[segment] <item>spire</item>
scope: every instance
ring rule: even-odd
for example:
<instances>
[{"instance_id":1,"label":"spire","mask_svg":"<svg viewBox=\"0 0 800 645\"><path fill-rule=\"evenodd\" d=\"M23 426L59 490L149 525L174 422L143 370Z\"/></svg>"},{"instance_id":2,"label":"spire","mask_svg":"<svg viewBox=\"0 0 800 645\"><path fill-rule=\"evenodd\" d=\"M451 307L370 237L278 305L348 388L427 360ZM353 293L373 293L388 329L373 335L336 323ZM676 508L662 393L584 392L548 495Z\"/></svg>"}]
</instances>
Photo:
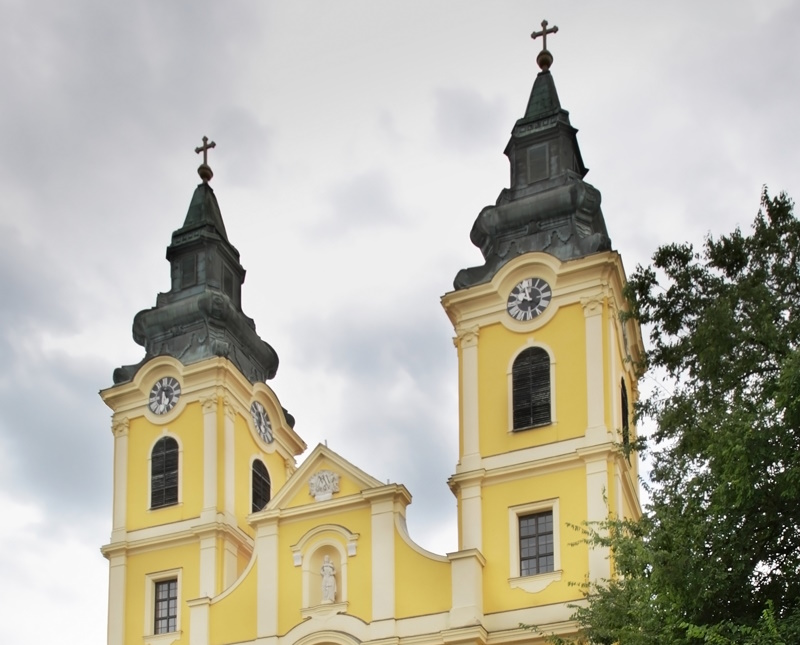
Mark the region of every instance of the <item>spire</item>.
<instances>
[{"instance_id":1,"label":"spire","mask_svg":"<svg viewBox=\"0 0 800 645\"><path fill-rule=\"evenodd\" d=\"M571 126L568 111L562 109L550 69L554 58L546 47L546 35L557 33L558 27L547 28L547 21L542 21L542 31L532 33L531 38L543 37L543 49L536 58L541 70L535 79L524 115L516 123L505 151L510 163L510 187L502 190L495 205L485 207L475 220L470 236L473 243L480 248L485 260L485 265L461 270L454 281L456 290L490 281L499 268L518 255L531 252L546 252L564 261L611 249L611 244L600 207L600 192L582 179L588 171L583 162L576 136L577 130Z\"/></svg>"},{"instance_id":2,"label":"spire","mask_svg":"<svg viewBox=\"0 0 800 645\"><path fill-rule=\"evenodd\" d=\"M216 196L208 183L214 175L207 163L207 152L217 145L203 136L203 145L194 151L203 154L203 162L198 169L202 182L195 188L183 226L174 232L165 256L171 265L171 290L157 295L156 307L140 311L134 318L133 339L145 348L146 354L139 364L117 368L114 373L114 383L130 381L141 366L156 355L171 355L186 365L217 356L230 359L243 375L253 383L273 378L278 368L278 358L273 348L258 337L253 320L245 315L241 306L241 289L246 273L239 261L239 251L229 242Z\"/></svg>"}]
</instances>

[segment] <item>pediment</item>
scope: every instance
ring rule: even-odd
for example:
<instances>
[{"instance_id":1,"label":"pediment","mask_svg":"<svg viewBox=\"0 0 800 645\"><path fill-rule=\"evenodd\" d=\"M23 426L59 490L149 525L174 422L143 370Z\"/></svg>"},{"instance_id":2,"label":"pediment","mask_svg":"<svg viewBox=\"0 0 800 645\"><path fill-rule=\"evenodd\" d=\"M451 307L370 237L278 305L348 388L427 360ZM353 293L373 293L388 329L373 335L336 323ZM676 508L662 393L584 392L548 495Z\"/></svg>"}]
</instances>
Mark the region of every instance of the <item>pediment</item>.
<instances>
[{"instance_id":1,"label":"pediment","mask_svg":"<svg viewBox=\"0 0 800 645\"><path fill-rule=\"evenodd\" d=\"M318 444L303 463L292 475L287 482L276 494L262 512L291 509L322 504L341 503L348 499L355 503L363 498L363 491L385 488L386 485L357 467L324 445Z\"/></svg>"}]
</instances>

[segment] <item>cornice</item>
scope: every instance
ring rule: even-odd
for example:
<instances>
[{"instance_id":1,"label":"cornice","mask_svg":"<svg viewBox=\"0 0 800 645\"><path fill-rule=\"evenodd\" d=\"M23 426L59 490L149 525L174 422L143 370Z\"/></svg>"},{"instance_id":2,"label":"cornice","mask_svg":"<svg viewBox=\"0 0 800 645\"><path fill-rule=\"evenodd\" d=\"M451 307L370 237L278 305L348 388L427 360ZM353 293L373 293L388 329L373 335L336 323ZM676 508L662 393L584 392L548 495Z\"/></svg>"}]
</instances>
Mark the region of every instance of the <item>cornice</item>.
<instances>
[{"instance_id":1,"label":"cornice","mask_svg":"<svg viewBox=\"0 0 800 645\"><path fill-rule=\"evenodd\" d=\"M190 544L199 544L200 539L206 537L217 537L227 539L236 543L238 547L246 551L252 551L254 543L253 539L239 529L224 522L200 523L195 520L189 520L178 523L163 525L126 532L120 540L112 542L101 547L101 552L107 558L121 554L130 555L160 549Z\"/></svg>"}]
</instances>

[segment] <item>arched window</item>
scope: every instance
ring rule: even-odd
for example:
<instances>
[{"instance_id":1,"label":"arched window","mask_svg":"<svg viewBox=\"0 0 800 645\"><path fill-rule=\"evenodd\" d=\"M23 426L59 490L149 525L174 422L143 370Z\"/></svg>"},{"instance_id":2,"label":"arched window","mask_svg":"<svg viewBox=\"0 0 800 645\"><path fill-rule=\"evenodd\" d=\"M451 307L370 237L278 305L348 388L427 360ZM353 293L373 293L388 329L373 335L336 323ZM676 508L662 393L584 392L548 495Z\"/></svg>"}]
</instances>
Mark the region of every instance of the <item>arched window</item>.
<instances>
[{"instance_id":1,"label":"arched window","mask_svg":"<svg viewBox=\"0 0 800 645\"><path fill-rule=\"evenodd\" d=\"M620 402L621 408L621 415L622 435L623 445L628 446L630 441L629 424L629 408L626 384L624 378L621 378Z\"/></svg>"},{"instance_id":2,"label":"arched window","mask_svg":"<svg viewBox=\"0 0 800 645\"><path fill-rule=\"evenodd\" d=\"M177 441L171 437L163 437L156 442L151 454L151 508L158 508L176 504L178 500L178 485L179 449Z\"/></svg>"},{"instance_id":3,"label":"arched window","mask_svg":"<svg viewBox=\"0 0 800 645\"><path fill-rule=\"evenodd\" d=\"M252 470L252 512L256 512L262 510L270 500L271 488L270 478L267 470L264 464L259 460L254 460Z\"/></svg>"},{"instance_id":4,"label":"arched window","mask_svg":"<svg viewBox=\"0 0 800 645\"><path fill-rule=\"evenodd\" d=\"M537 347L532 347L526 349L518 355L514 362L512 370L513 430L517 430L544 425L551 423L550 359L548 354L544 349Z\"/></svg>"}]
</instances>

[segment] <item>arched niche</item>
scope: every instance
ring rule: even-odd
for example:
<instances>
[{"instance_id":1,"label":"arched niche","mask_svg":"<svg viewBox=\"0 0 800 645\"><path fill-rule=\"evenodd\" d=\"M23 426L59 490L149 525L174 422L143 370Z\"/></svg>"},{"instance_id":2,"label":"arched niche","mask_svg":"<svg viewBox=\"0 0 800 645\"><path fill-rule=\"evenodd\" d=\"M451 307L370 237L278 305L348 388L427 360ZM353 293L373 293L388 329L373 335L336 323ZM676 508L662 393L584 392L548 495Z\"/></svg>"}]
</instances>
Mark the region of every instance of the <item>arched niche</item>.
<instances>
[{"instance_id":1,"label":"arched niche","mask_svg":"<svg viewBox=\"0 0 800 645\"><path fill-rule=\"evenodd\" d=\"M300 566L302 570L302 604L304 616L324 615L342 612L346 610L348 598L348 559L356 555L356 542L359 536L338 525L322 525L307 532L296 545L292 547L295 566ZM335 581L335 594L333 600L323 599L323 566L326 562L334 567L333 577Z\"/></svg>"}]
</instances>

